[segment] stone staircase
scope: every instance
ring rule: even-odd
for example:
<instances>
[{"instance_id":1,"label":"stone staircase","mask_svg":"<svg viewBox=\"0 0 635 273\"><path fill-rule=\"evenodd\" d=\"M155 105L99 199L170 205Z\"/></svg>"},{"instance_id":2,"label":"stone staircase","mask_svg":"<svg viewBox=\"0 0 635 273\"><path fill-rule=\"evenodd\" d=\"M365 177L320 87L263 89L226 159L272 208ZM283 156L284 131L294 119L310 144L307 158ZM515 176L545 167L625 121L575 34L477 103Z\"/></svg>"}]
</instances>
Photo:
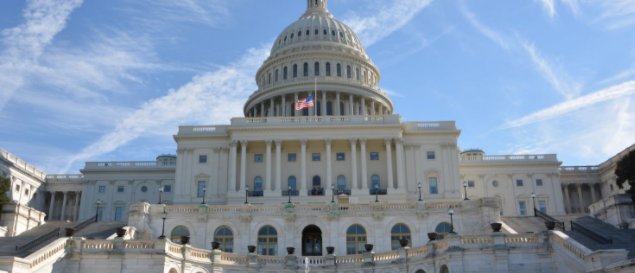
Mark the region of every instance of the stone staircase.
<instances>
[{"instance_id":1,"label":"stone staircase","mask_svg":"<svg viewBox=\"0 0 635 273\"><path fill-rule=\"evenodd\" d=\"M588 229L605 237L613 240L613 244L602 244L580 232L575 230L567 230L565 233L570 237L593 251L607 249L625 249L629 251L628 258L631 259L635 258L635 230L629 229L625 230L619 229L610 224L604 222L598 219L588 216L576 218L574 221Z\"/></svg>"},{"instance_id":2,"label":"stone staircase","mask_svg":"<svg viewBox=\"0 0 635 273\"><path fill-rule=\"evenodd\" d=\"M15 251L16 246L22 246L60 227L60 232L59 236L63 237L65 233L64 229L73 227L80 223L76 222L71 222L53 221L34 228L19 235L14 237L0 237L0 256L14 256L25 257L43 247L50 242L58 238L58 237L51 238L49 241L41 245L30 250L18 252ZM102 222L95 224L91 224L80 231L73 237L81 237L99 239L105 239L114 234L117 228L120 228L128 224L125 222Z\"/></svg>"},{"instance_id":3,"label":"stone staircase","mask_svg":"<svg viewBox=\"0 0 635 273\"><path fill-rule=\"evenodd\" d=\"M511 228L515 230L518 234L533 233L546 230L546 227L544 223L544 220L538 217L501 217L501 220Z\"/></svg>"}]
</instances>

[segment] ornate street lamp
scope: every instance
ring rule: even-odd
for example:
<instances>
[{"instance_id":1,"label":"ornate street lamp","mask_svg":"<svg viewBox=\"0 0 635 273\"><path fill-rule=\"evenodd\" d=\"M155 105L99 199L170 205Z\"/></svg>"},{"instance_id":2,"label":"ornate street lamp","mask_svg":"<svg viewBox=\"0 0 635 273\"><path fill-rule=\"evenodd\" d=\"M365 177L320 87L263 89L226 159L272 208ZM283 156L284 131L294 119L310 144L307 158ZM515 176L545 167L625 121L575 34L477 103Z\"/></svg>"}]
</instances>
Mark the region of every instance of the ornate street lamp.
<instances>
[{"instance_id":1,"label":"ornate street lamp","mask_svg":"<svg viewBox=\"0 0 635 273\"><path fill-rule=\"evenodd\" d=\"M162 204L162 194L164 191L164 187L160 187L159 190L159 200L158 204Z\"/></svg>"},{"instance_id":2,"label":"ornate street lamp","mask_svg":"<svg viewBox=\"0 0 635 273\"><path fill-rule=\"evenodd\" d=\"M536 196L534 192L532 192L531 197L533 201L534 215L534 216L538 216L535 214L537 214L536 209L535 198Z\"/></svg>"},{"instance_id":3,"label":"ornate street lamp","mask_svg":"<svg viewBox=\"0 0 635 273\"><path fill-rule=\"evenodd\" d=\"M332 199L331 203L335 203L334 200L335 192L335 188L336 188L334 184L331 185L332 193Z\"/></svg>"},{"instance_id":4,"label":"ornate street lamp","mask_svg":"<svg viewBox=\"0 0 635 273\"><path fill-rule=\"evenodd\" d=\"M207 186L203 186L202 190L203 192L203 200L201 204L205 204L206 187Z\"/></svg>"},{"instance_id":5,"label":"ornate street lamp","mask_svg":"<svg viewBox=\"0 0 635 273\"><path fill-rule=\"evenodd\" d=\"M455 234L453 224L453 219L454 209L451 205L450 208L448 210L448 214L450 215L451 219L451 231L448 233L452 234Z\"/></svg>"},{"instance_id":6,"label":"ornate street lamp","mask_svg":"<svg viewBox=\"0 0 635 273\"><path fill-rule=\"evenodd\" d=\"M161 213L161 217L163 221L162 231L162 235L157 238L159 239L165 239L166 237L164 233L165 227L165 221L167 217L167 213L165 211L165 207L164 210L162 214Z\"/></svg>"},{"instance_id":7,"label":"ornate street lamp","mask_svg":"<svg viewBox=\"0 0 635 273\"><path fill-rule=\"evenodd\" d=\"M419 200L417 201L422 201L422 197L421 192L422 186L421 182L419 182L417 188L418 186L419 194Z\"/></svg>"},{"instance_id":8,"label":"ornate street lamp","mask_svg":"<svg viewBox=\"0 0 635 273\"><path fill-rule=\"evenodd\" d=\"M245 203L243 204L249 204L248 201L248 197L249 189L250 189L248 185L245 187L246 193Z\"/></svg>"},{"instance_id":9,"label":"ornate street lamp","mask_svg":"<svg viewBox=\"0 0 635 273\"><path fill-rule=\"evenodd\" d=\"M374 188L375 188L376 195L376 199L375 202L377 203L379 202L378 199L379 185L376 184Z\"/></svg>"},{"instance_id":10,"label":"ornate street lamp","mask_svg":"<svg viewBox=\"0 0 635 273\"><path fill-rule=\"evenodd\" d=\"M467 189L468 183L464 181L463 184L465 195L464 201L465 200L469 200L468 197L467 193Z\"/></svg>"},{"instance_id":11,"label":"ornate street lamp","mask_svg":"<svg viewBox=\"0 0 635 273\"><path fill-rule=\"evenodd\" d=\"M292 186L289 186L288 189L288 199L289 197L288 201L288 204L291 204L291 194Z\"/></svg>"},{"instance_id":12,"label":"ornate street lamp","mask_svg":"<svg viewBox=\"0 0 635 273\"><path fill-rule=\"evenodd\" d=\"M96 207L95 222L98 222L98 217L99 217L98 213L99 211L99 207L101 204L102 203L100 199L99 198L96 202L97 206Z\"/></svg>"}]
</instances>

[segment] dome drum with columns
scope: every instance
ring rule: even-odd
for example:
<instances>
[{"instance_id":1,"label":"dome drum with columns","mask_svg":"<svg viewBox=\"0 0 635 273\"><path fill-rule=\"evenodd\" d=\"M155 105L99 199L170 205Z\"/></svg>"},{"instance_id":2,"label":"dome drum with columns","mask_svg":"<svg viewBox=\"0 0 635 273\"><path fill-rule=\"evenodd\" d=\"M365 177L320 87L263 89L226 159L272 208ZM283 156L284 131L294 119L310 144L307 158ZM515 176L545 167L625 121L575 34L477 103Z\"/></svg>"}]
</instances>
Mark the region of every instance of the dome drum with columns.
<instances>
[{"instance_id":1,"label":"dome drum with columns","mask_svg":"<svg viewBox=\"0 0 635 273\"><path fill-rule=\"evenodd\" d=\"M393 105L386 93L379 88L380 72L367 55L358 37L349 27L337 20L327 11L327 0L307 0L307 10L299 20L289 26L280 34L272 49L271 54L256 74L258 89L245 104L244 113L246 117L337 116L362 115L388 115L393 113ZM316 107L300 111L295 111L295 102L312 94L315 98Z\"/></svg>"}]
</instances>

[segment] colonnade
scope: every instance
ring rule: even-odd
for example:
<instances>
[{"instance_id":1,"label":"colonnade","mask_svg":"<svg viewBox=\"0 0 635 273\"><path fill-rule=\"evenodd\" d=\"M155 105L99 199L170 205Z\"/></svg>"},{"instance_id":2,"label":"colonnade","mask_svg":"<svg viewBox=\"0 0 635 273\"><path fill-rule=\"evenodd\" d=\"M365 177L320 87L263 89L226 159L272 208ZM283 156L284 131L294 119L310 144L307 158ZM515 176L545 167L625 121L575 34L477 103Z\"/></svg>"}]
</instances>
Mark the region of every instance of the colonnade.
<instances>
[{"instance_id":1,"label":"colonnade","mask_svg":"<svg viewBox=\"0 0 635 273\"><path fill-rule=\"evenodd\" d=\"M389 191L405 192L405 172L404 147L402 139L385 138L384 141L386 152L387 183ZM266 171L263 186L263 191L265 196L279 196L282 192L282 157L281 152L284 141L280 140L266 140L266 152L265 157ZM366 147L367 139L363 138L352 138L347 140L350 144L351 174L350 172L351 189L353 194L369 194L368 180ZM249 142L245 140L233 140L230 142L229 183L229 192L240 192L246 190L247 150ZM301 196L305 196L308 194L307 171L307 139L300 139L299 142L301 147L300 152L301 173L299 179L299 191ZM333 184L332 161L332 147L333 139L328 138L323 140L326 147L326 169L324 170L326 175L326 189L330 189ZM240 160L239 187L236 189L238 147L240 143ZM358 143L361 156L361 178L357 178L358 172L357 157L358 153ZM272 145L275 145L275 170L272 177ZM392 158L393 148L393 141L395 146L396 170L393 170L393 162ZM395 186L392 172L396 172L397 182ZM358 185L361 181L361 187Z\"/></svg>"},{"instance_id":2,"label":"colonnade","mask_svg":"<svg viewBox=\"0 0 635 273\"><path fill-rule=\"evenodd\" d=\"M564 201L567 214L580 213L585 213L589 212L588 207L593 204L602 199L601 192L597 188L599 183L570 183L572 184L562 183L562 191L564 195ZM590 200L587 198L585 203L585 199L583 196L583 192L590 192L591 198ZM576 190L571 191L572 186ZM586 185L587 189L582 189ZM575 198L576 202L572 199Z\"/></svg>"},{"instance_id":3,"label":"colonnade","mask_svg":"<svg viewBox=\"0 0 635 273\"><path fill-rule=\"evenodd\" d=\"M295 103L300 99L305 99L310 95L317 96L314 99L314 106L308 109L308 116L316 116L316 111L318 111L317 116L339 116L362 115L386 115L391 114L389 107L382 102L372 97L362 96L335 91L305 91L303 92L296 92L291 95L287 94L263 100L254 106L250 108L246 114L247 117L276 117L303 116L303 110L295 110Z\"/></svg>"},{"instance_id":4,"label":"colonnade","mask_svg":"<svg viewBox=\"0 0 635 273\"><path fill-rule=\"evenodd\" d=\"M79 217L79 211L81 195L81 191L63 191L59 192L55 191L49 191L51 197L49 205L48 217L48 221L55 220L66 220L77 221ZM62 193L62 200L61 207L56 207L56 197L57 193ZM72 208L68 216L67 214L67 203ZM59 216L57 214L58 210L60 211ZM69 200L73 200L70 203Z\"/></svg>"}]
</instances>

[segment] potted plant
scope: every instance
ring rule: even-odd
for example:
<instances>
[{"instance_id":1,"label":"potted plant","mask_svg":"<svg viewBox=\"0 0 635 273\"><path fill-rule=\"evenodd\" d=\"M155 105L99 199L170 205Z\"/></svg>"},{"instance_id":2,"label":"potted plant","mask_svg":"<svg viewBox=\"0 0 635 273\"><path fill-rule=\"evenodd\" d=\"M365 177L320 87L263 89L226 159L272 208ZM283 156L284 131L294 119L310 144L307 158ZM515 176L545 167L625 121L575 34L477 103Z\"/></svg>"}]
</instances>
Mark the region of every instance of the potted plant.
<instances>
[{"instance_id":1,"label":"potted plant","mask_svg":"<svg viewBox=\"0 0 635 273\"><path fill-rule=\"evenodd\" d=\"M117 237L122 238L120 237L124 237L127 232L127 230L123 228L117 228L116 231Z\"/></svg>"},{"instance_id":2,"label":"potted plant","mask_svg":"<svg viewBox=\"0 0 635 273\"><path fill-rule=\"evenodd\" d=\"M427 233L429 240L432 241L436 240L438 235L437 233Z\"/></svg>"},{"instance_id":3,"label":"potted plant","mask_svg":"<svg viewBox=\"0 0 635 273\"><path fill-rule=\"evenodd\" d=\"M256 249L256 246L250 245L249 244L248 249L249 253L254 253Z\"/></svg>"},{"instance_id":4,"label":"potted plant","mask_svg":"<svg viewBox=\"0 0 635 273\"><path fill-rule=\"evenodd\" d=\"M407 239L400 239L399 241L402 248L407 247L409 243L409 240Z\"/></svg>"},{"instance_id":5,"label":"potted plant","mask_svg":"<svg viewBox=\"0 0 635 273\"><path fill-rule=\"evenodd\" d=\"M215 241L211 243L213 251L214 250L218 250L220 246L220 243Z\"/></svg>"},{"instance_id":6,"label":"potted plant","mask_svg":"<svg viewBox=\"0 0 635 273\"><path fill-rule=\"evenodd\" d=\"M333 253L334 255L335 247L331 246L327 246L326 249L328 254L332 255Z\"/></svg>"},{"instance_id":7,"label":"potted plant","mask_svg":"<svg viewBox=\"0 0 635 273\"><path fill-rule=\"evenodd\" d=\"M548 230L554 230L555 228L556 222L554 221L547 221L545 222L545 226L546 226Z\"/></svg>"},{"instance_id":8,"label":"potted plant","mask_svg":"<svg viewBox=\"0 0 635 273\"><path fill-rule=\"evenodd\" d=\"M491 223L490 225L494 233L495 232L500 232L502 228L502 223L500 223L494 222L496 223Z\"/></svg>"},{"instance_id":9,"label":"potted plant","mask_svg":"<svg viewBox=\"0 0 635 273\"><path fill-rule=\"evenodd\" d=\"M374 245L372 244L365 244L365 248L367 252L372 252Z\"/></svg>"},{"instance_id":10,"label":"potted plant","mask_svg":"<svg viewBox=\"0 0 635 273\"><path fill-rule=\"evenodd\" d=\"M184 245L189 244L190 240L190 236L181 236L181 244Z\"/></svg>"},{"instance_id":11,"label":"potted plant","mask_svg":"<svg viewBox=\"0 0 635 273\"><path fill-rule=\"evenodd\" d=\"M66 237L71 237L75 234L76 230L77 229L71 228L65 228L65 233Z\"/></svg>"},{"instance_id":12,"label":"potted plant","mask_svg":"<svg viewBox=\"0 0 635 273\"><path fill-rule=\"evenodd\" d=\"M293 255L295 251L295 248L293 247L288 247L286 248L287 250L288 255Z\"/></svg>"}]
</instances>

